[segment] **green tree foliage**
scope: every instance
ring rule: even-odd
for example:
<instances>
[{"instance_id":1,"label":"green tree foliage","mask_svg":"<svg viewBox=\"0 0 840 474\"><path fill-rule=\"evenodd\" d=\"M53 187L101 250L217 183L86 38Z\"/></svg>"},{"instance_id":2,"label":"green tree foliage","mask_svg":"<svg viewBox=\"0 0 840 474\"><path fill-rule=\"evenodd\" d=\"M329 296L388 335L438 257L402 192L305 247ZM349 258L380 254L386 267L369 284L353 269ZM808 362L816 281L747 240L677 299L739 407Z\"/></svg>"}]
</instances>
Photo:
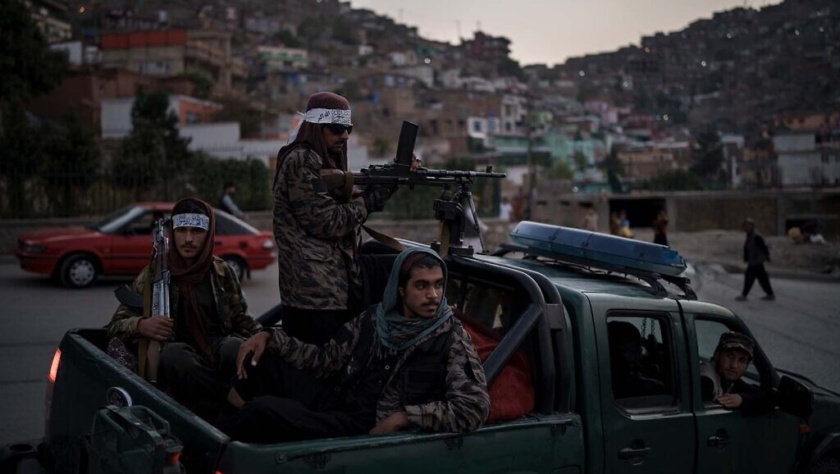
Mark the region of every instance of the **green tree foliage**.
<instances>
[{"instance_id":1,"label":"green tree foliage","mask_svg":"<svg viewBox=\"0 0 840 474\"><path fill-rule=\"evenodd\" d=\"M209 99L212 95L214 83L213 79L206 73L199 71L189 71L182 73L182 76L192 81L195 85L194 96L201 99Z\"/></svg>"},{"instance_id":2,"label":"green tree foliage","mask_svg":"<svg viewBox=\"0 0 840 474\"><path fill-rule=\"evenodd\" d=\"M302 44L299 39L294 36L289 30L283 29L274 34L273 38L281 42L285 46L291 48L299 48Z\"/></svg>"},{"instance_id":3,"label":"green tree foliage","mask_svg":"<svg viewBox=\"0 0 840 474\"><path fill-rule=\"evenodd\" d=\"M67 57L65 53L51 51L42 35L32 20L30 10L20 1L13 0L0 2L0 42L3 46L3 51L0 57L0 105L12 101L24 101L54 89L62 80L67 69Z\"/></svg>"},{"instance_id":4,"label":"green tree foliage","mask_svg":"<svg viewBox=\"0 0 840 474\"><path fill-rule=\"evenodd\" d=\"M184 193L188 190L204 199L213 205L217 205L224 184L229 181L235 183L237 191L236 198L237 205L245 211L271 209L271 181L273 177L263 162L257 159L236 160L218 159L202 153L196 153L191 173L190 186L183 187Z\"/></svg>"},{"instance_id":5,"label":"green tree foliage","mask_svg":"<svg viewBox=\"0 0 840 474\"><path fill-rule=\"evenodd\" d=\"M8 207L2 211L21 217L26 217L32 210L25 193L27 181L40 172L40 140L33 129L34 125L19 102L13 101L0 108L2 115L0 119L5 125L0 136L0 152L2 156L0 160L0 172L5 179L7 190Z\"/></svg>"},{"instance_id":6,"label":"green tree foliage","mask_svg":"<svg viewBox=\"0 0 840 474\"><path fill-rule=\"evenodd\" d=\"M147 92L138 88L131 114L132 131L122 142L118 155L112 161L112 174L116 183L120 186L133 188L137 199L141 199L144 192L162 184L163 199L171 199L170 184L174 177L181 177L190 167L191 154L188 149L189 140L179 136L178 119L174 112L169 109L169 94L163 91Z\"/></svg>"},{"instance_id":7,"label":"green tree foliage","mask_svg":"<svg viewBox=\"0 0 840 474\"><path fill-rule=\"evenodd\" d=\"M323 22L315 17L306 17L299 23L297 31L298 37L302 39L308 49L312 49L315 42L323 32Z\"/></svg>"},{"instance_id":8,"label":"green tree foliage","mask_svg":"<svg viewBox=\"0 0 840 474\"><path fill-rule=\"evenodd\" d=\"M361 87L358 81L354 79L347 79L336 92L337 93L345 97L352 102L354 101L363 99ZM361 64L361 58L360 60L360 66Z\"/></svg>"},{"instance_id":9,"label":"green tree foliage","mask_svg":"<svg viewBox=\"0 0 840 474\"><path fill-rule=\"evenodd\" d=\"M350 22L346 17L340 15L335 17L332 26L332 35L334 39L348 45L357 45L361 43L357 32L357 27Z\"/></svg>"},{"instance_id":10,"label":"green tree foliage","mask_svg":"<svg viewBox=\"0 0 840 474\"><path fill-rule=\"evenodd\" d=\"M550 179L567 180L573 178L573 171L567 162L561 160L557 160L551 167L548 171L548 176Z\"/></svg>"},{"instance_id":11,"label":"green tree foliage","mask_svg":"<svg viewBox=\"0 0 840 474\"><path fill-rule=\"evenodd\" d=\"M111 174L116 185L133 190L135 199L142 200L145 192L158 185L167 174L167 169L165 142L162 131L146 121L140 121L134 125L131 133L121 141L118 153L111 162Z\"/></svg>"},{"instance_id":12,"label":"green tree foliage","mask_svg":"<svg viewBox=\"0 0 840 474\"><path fill-rule=\"evenodd\" d=\"M613 193L620 193L624 191L619 177L624 174L624 170L623 165L618 157L618 149L614 146L611 150L609 155L600 163L598 165L607 175L608 183Z\"/></svg>"},{"instance_id":13,"label":"green tree foliage","mask_svg":"<svg viewBox=\"0 0 840 474\"><path fill-rule=\"evenodd\" d=\"M0 2L0 44L2 48L0 55L0 121L0 173L5 180L8 194L7 209L17 215L31 211L31 206L24 194L28 179L39 173L41 140L35 131L35 125L26 114L22 105L25 101L54 89L62 80L67 68L66 53L49 51L47 43L33 21L29 9L19 0Z\"/></svg>"},{"instance_id":14,"label":"green tree foliage","mask_svg":"<svg viewBox=\"0 0 840 474\"><path fill-rule=\"evenodd\" d=\"M650 180L647 184L646 188L651 190L662 191L679 191L700 190L704 189L704 184L702 179L692 172L687 170L676 170L661 173Z\"/></svg>"},{"instance_id":15,"label":"green tree foliage","mask_svg":"<svg viewBox=\"0 0 840 474\"><path fill-rule=\"evenodd\" d=\"M50 205L53 210L52 215L72 216L76 215L81 196L100 178L101 154L93 133L83 126L74 112L70 111L62 119L60 123L53 125L45 125L39 134L45 137L42 163L44 168L42 175L46 187L45 192L49 199Z\"/></svg>"}]
</instances>

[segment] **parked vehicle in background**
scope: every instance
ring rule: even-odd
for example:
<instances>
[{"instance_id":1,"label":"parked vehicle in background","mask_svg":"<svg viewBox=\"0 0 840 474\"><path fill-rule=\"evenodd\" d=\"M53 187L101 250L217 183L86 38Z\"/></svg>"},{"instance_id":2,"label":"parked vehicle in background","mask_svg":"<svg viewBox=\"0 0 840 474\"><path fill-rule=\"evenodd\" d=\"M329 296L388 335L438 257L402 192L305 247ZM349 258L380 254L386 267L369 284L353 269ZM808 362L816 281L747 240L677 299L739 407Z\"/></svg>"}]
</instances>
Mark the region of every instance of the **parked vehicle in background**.
<instances>
[{"instance_id":1,"label":"parked vehicle in background","mask_svg":"<svg viewBox=\"0 0 840 474\"><path fill-rule=\"evenodd\" d=\"M174 204L166 202L142 202L123 207L93 225L51 229L20 235L15 253L23 270L51 276L63 285L72 288L82 288L92 285L100 275L136 275L148 264L151 251L153 224L157 219L168 216ZM276 260L273 235L269 232L260 231L247 223L221 210L216 210L216 237L214 254L226 260L241 280L253 270L265 269Z\"/></svg>"}]
</instances>

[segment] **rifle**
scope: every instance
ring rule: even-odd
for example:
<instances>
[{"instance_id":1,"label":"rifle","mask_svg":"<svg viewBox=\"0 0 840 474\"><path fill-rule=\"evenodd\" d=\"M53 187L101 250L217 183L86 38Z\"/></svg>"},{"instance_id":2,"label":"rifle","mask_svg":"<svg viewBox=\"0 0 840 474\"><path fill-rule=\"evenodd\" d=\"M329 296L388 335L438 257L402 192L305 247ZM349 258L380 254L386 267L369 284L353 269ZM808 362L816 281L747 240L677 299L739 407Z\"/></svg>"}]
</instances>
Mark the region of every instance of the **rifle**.
<instances>
[{"instance_id":1,"label":"rifle","mask_svg":"<svg viewBox=\"0 0 840 474\"><path fill-rule=\"evenodd\" d=\"M144 316L149 317L160 315L168 318L171 317L169 297L170 275L168 264L169 241L165 229L165 219L160 219L154 224L153 239L153 247L149 272L149 281L144 292ZM159 341L144 338L140 340L139 363L139 373L153 383L157 383L157 374L162 346Z\"/></svg>"}]
</instances>

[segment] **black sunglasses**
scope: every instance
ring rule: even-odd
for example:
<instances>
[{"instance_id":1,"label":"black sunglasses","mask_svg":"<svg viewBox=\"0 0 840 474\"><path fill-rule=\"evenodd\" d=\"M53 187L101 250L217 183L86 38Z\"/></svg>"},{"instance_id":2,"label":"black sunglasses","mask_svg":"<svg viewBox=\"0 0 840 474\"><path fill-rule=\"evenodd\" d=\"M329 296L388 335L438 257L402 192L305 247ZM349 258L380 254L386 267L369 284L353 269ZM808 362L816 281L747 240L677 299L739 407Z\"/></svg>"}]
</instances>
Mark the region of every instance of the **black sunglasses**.
<instances>
[{"instance_id":1,"label":"black sunglasses","mask_svg":"<svg viewBox=\"0 0 840 474\"><path fill-rule=\"evenodd\" d=\"M346 131L348 135L352 133L353 127L352 125L348 126L343 125L339 124L332 123L330 124L326 124L326 128L327 128L334 134L338 135L342 135Z\"/></svg>"}]
</instances>

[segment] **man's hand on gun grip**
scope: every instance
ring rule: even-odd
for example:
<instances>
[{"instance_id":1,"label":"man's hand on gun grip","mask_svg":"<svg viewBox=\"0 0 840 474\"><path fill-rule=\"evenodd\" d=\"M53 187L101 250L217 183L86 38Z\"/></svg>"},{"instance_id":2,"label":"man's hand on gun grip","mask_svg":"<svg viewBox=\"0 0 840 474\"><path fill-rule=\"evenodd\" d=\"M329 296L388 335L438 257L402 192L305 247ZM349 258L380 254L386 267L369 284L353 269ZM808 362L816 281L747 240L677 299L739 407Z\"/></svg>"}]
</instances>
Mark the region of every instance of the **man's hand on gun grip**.
<instances>
[{"instance_id":1,"label":"man's hand on gun grip","mask_svg":"<svg viewBox=\"0 0 840 474\"><path fill-rule=\"evenodd\" d=\"M384 208L384 204L391 196L393 192L390 188L370 185L366 188L362 195L368 213L381 212Z\"/></svg>"},{"instance_id":2,"label":"man's hand on gun grip","mask_svg":"<svg viewBox=\"0 0 840 474\"><path fill-rule=\"evenodd\" d=\"M155 316L141 319L138 324L138 332L144 337L159 341L165 341L170 337L174 328L174 322L169 318L162 316Z\"/></svg>"}]
</instances>

